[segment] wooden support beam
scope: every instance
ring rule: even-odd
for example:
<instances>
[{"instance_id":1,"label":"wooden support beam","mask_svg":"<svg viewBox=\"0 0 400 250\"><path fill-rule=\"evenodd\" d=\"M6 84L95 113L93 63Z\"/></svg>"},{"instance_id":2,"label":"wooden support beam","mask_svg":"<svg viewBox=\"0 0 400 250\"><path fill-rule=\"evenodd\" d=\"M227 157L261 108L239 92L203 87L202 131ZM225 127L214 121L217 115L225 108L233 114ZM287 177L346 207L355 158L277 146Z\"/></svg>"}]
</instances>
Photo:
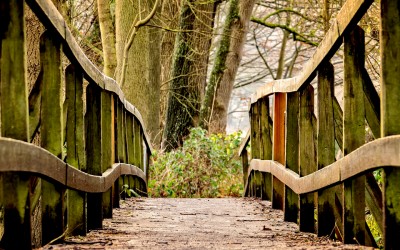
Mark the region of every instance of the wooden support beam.
<instances>
[{"instance_id":1,"label":"wooden support beam","mask_svg":"<svg viewBox=\"0 0 400 250\"><path fill-rule=\"evenodd\" d=\"M276 93L274 96L274 103L273 126L273 160L285 165L285 122L286 100L286 93ZM273 176L273 187L272 208L279 209L283 210L284 200L284 190L285 192L284 184L280 180Z\"/></svg>"},{"instance_id":2,"label":"wooden support beam","mask_svg":"<svg viewBox=\"0 0 400 250\"><path fill-rule=\"evenodd\" d=\"M399 83L400 75L399 63L400 61L400 48L399 44L400 38L400 6L398 1L388 0L381 0L381 35L380 39L381 47L381 132L381 137L400 134L400 124L399 120L400 114L400 81ZM400 229L400 169L389 168L385 168L384 173L383 193L384 195L383 201L384 209L384 245L385 249L396 249L400 244L400 239L399 235Z\"/></svg>"},{"instance_id":3,"label":"wooden support beam","mask_svg":"<svg viewBox=\"0 0 400 250\"><path fill-rule=\"evenodd\" d=\"M20 17L24 16L24 1L20 0L12 1L0 0L0 90L0 113L1 119L0 132L0 136L13 138L24 141L28 141L28 103L27 94L26 71L25 42L24 20ZM0 203L4 206L4 234L0 246L12 249L26 249L31 248L31 238L30 229L31 223L29 191L29 182L30 178L28 174L19 174L7 173L2 175L2 182L0 182L0 189L8 191L3 193Z\"/></svg>"},{"instance_id":4,"label":"wooden support beam","mask_svg":"<svg viewBox=\"0 0 400 250\"><path fill-rule=\"evenodd\" d=\"M269 97L264 97L258 102L261 102L261 118L260 122L261 132L261 158L259 159L266 160L272 160L272 140L271 140L273 132L270 124L272 121L270 117L269 104ZM272 196L272 175L269 173L263 173L262 179L263 187L262 186L263 191L263 195L262 199L271 200Z\"/></svg>"},{"instance_id":5,"label":"wooden support beam","mask_svg":"<svg viewBox=\"0 0 400 250\"><path fill-rule=\"evenodd\" d=\"M286 127L286 168L287 168L297 173L299 172L299 117L300 97L299 92L293 92L287 94ZM284 220L297 223L299 210L299 196L294 192L287 186L285 186L285 199Z\"/></svg>"},{"instance_id":6,"label":"wooden support beam","mask_svg":"<svg viewBox=\"0 0 400 250\"><path fill-rule=\"evenodd\" d=\"M336 97L334 97L333 100L334 119L334 123L335 139L341 150L343 151L343 112L338 101Z\"/></svg>"},{"instance_id":7,"label":"wooden support beam","mask_svg":"<svg viewBox=\"0 0 400 250\"><path fill-rule=\"evenodd\" d=\"M384 231L382 223L383 223L383 206L382 202L383 202L382 192L379 186L372 173L368 173L367 175L366 173L366 179L365 200L367 205L377 224L380 230L380 233Z\"/></svg>"},{"instance_id":8,"label":"wooden support beam","mask_svg":"<svg viewBox=\"0 0 400 250\"><path fill-rule=\"evenodd\" d=\"M87 173L94 175L102 175L102 156L101 154L102 150L101 113L102 115L101 106L101 89L96 85L90 82L86 90L86 144L87 166ZM103 195L102 193L93 193L87 195L87 226L89 230L102 228L103 214L103 209L102 205Z\"/></svg>"},{"instance_id":9,"label":"wooden support beam","mask_svg":"<svg viewBox=\"0 0 400 250\"><path fill-rule=\"evenodd\" d=\"M102 146L101 144L102 170L101 168L102 173L111 168L113 163L115 162L113 149L114 139L113 131L114 129L114 123L113 119L114 115L113 100L112 95L109 91L102 90L101 93L101 140ZM113 199L112 198L112 190L111 188L103 194L103 218L112 218Z\"/></svg>"},{"instance_id":10,"label":"wooden support beam","mask_svg":"<svg viewBox=\"0 0 400 250\"><path fill-rule=\"evenodd\" d=\"M261 107L260 102L257 102L252 105L251 112L251 141L250 139L251 147L251 155L252 159L260 159L262 154L261 149L261 129L260 125L261 115ZM261 177L256 173L254 173L253 176L252 180L253 188L253 195L257 197L261 197Z\"/></svg>"},{"instance_id":11,"label":"wooden support beam","mask_svg":"<svg viewBox=\"0 0 400 250\"><path fill-rule=\"evenodd\" d=\"M84 121L83 87L83 71L72 64L66 68L65 76L66 82L67 123L66 135L67 147L67 157L66 162L79 170L86 171L86 167ZM67 224L72 235L86 235L86 193L73 190L68 190L67 198L68 206Z\"/></svg>"},{"instance_id":12,"label":"wooden support beam","mask_svg":"<svg viewBox=\"0 0 400 250\"><path fill-rule=\"evenodd\" d=\"M300 176L305 176L311 174L317 170L316 151L314 141L314 127L312 122L314 113L314 91L313 86L309 85L300 91L300 114L299 127L300 135L299 144L300 164L300 168L299 170ZM315 232L314 223L314 193L309 193L300 195L300 218L299 223L300 231L309 232Z\"/></svg>"},{"instance_id":13,"label":"wooden support beam","mask_svg":"<svg viewBox=\"0 0 400 250\"><path fill-rule=\"evenodd\" d=\"M47 30L41 37L40 45L41 57L41 62L43 73L42 103L41 110L41 147L47 150L57 157L62 158L63 142L63 130L61 92L61 42L57 35ZM65 189L60 184L55 184L42 180L42 244L46 244L50 241L60 236L64 231L64 220L63 213Z\"/></svg>"},{"instance_id":14,"label":"wooden support beam","mask_svg":"<svg viewBox=\"0 0 400 250\"><path fill-rule=\"evenodd\" d=\"M344 87L343 134L343 153L346 155L357 149L365 143L365 118L364 99L362 73L364 66L365 57L364 32L360 27L356 27L350 34L344 37ZM345 181L343 185L344 187L343 217L344 237L344 243L356 243L364 245L366 236L365 225L365 176L359 176L352 180Z\"/></svg>"},{"instance_id":15,"label":"wooden support beam","mask_svg":"<svg viewBox=\"0 0 400 250\"><path fill-rule=\"evenodd\" d=\"M365 116L365 117L375 139L380 137L380 125L381 127L380 118L380 98L368 74L367 70L363 67L362 74L364 93Z\"/></svg>"},{"instance_id":16,"label":"wooden support beam","mask_svg":"<svg viewBox=\"0 0 400 250\"><path fill-rule=\"evenodd\" d=\"M114 123L113 128L114 142L113 146L114 158L114 162L119 162L118 157L118 117L119 103L119 99L114 96L116 95L113 95L113 100L112 98L114 111L113 114L113 121ZM113 207L115 208L119 208L120 197L120 193L121 189L119 185L119 177L115 182L113 186Z\"/></svg>"},{"instance_id":17,"label":"wooden support beam","mask_svg":"<svg viewBox=\"0 0 400 250\"><path fill-rule=\"evenodd\" d=\"M321 65L318 74L318 147L317 151L318 153L318 160L317 158L318 169L322 169L335 161L335 145L334 122L334 111L333 107L334 87L334 67L330 62ZM318 192L318 218L317 216L318 227L317 232L318 236L330 236L335 226L334 204L335 198L335 191L332 187Z\"/></svg>"}]
</instances>

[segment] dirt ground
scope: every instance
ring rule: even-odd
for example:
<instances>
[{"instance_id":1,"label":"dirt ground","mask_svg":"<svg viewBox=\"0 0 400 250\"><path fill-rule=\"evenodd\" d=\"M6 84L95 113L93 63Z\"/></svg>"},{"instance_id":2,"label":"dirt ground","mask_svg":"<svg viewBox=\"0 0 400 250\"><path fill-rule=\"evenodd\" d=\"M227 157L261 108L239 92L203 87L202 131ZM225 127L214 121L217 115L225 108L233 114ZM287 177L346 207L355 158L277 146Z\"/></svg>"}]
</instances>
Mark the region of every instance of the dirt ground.
<instances>
[{"instance_id":1,"label":"dirt ground","mask_svg":"<svg viewBox=\"0 0 400 250\"><path fill-rule=\"evenodd\" d=\"M365 249L354 245L344 245L339 242L334 242L324 238L319 238L312 234L299 232L297 224L284 222L282 211L271 209L271 202L245 198L193 199L163 199L141 198L123 201L120 209L115 209L113 219L106 219L102 230L90 231L86 237L76 237L68 238L62 243L45 247L42 249L325 249Z\"/></svg>"}]
</instances>

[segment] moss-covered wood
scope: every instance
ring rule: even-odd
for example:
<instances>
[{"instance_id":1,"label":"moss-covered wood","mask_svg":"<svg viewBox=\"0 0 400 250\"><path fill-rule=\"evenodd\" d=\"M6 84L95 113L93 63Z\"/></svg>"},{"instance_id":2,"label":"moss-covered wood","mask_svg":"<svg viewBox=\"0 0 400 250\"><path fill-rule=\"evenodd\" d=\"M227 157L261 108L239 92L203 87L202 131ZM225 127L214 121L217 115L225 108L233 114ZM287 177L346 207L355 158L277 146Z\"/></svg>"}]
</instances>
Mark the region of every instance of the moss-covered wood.
<instances>
[{"instance_id":1,"label":"moss-covered wood","mask_svg":"<svg viewBox=\"0 0 400 250\"><path fill-rule=\"evenodd\" d=\"M272 120L270 116L269 106L269 97L266 97L261 100L261 115L260 119L261 135L260 141L261 145L261 158L259 159L266 160L272 160L272 142L271 138L273 133L271 124ZM272 175L268 173L263 173L263 194L262 199L271 200L272 196Z\"/></svg>"},{"instance_id":2,"label":"moss-covered wood","mask_svg":"<svg viewBox=\"0 0 400 250\"><path fill-rule=\"evenodd\" d=\"M344 38L344 98L343 121L343 153L346 155L357 149L365 143L365 118L364 99L362 73L363 72L365 57L364 36L364 32L360 27L356 27L351 33ZM346 181L343 183L344 189L343 215L344 239L344 243L352 243L365 244L366 231L365 230L365 176L360 176L352 180Z\"/></svg>"},{"instance_id":3,"label":"moss-covered wood","mask_svg":"<svg viewBox=\"0 0 400 250\"><path fill-rule=\"evenodd\" d=\"M314 91L313 86L309 85L300 91L300 98L299 131L300 134L299 141L300 164L299 171L300 176L305 176L314 172L317 170L316 153L314 141L313 113L314 113ZM300 231L309 232L315 232L314 223L314 193L309 193L300 195L300 206L299 223Z\"/></svg>"},{"instance_id":4,"label":"moss-covered wood","mask_svg":"<svg viewBox=\"0 0 400 250\"><path fill-rule=\"evenodd\" d=\"M20 17L24 15L24 4L22 0L12 1L2 0L0 3L0 36L1 40L0 47L0 97L1 130L0 135L4 137L10 137L24 141L28 141L28 107L26 75L25 52L23 49L25 45L25 41L24 20ZM14 249L31 249L30 218L29 181L29 175L23 174L3 174L1 185L0 189L8 191L3 193L3 198L0 202L4 207L4 228L5 232L1 241L1 246L8 246Z\"/></svg>"},{"instance_id":5,"label":"moss-covered wood","mask_svg":"<svg viewBox=\"0 0 400 250\"><path fill-rule=\"evenodd\" d=\"M299 105L300 107L299 98L299 92L294 92L292 93L288 93L287 96L286 125L287 129L286 136L286 168L298 173L299 165ZM285 186L285 198L284 221L297 222L298 218L299 200L299 196L290 189L289 187Z\"/></svg>"},{"instance_id":6,"label":"moss-covered wood","mask_svg":"<svg viewBox=\"0 0 400 250\"><path fill-rule=\"evenodd\" d=\"M285 123L286 101L286 93L276 93L274 97L273 132L273 160L285 165ZM280 180L273 176L272 184L273 186L272 207L278 209L284 209L284 184Z\"/></svg>"},{"instance_id":7,"label":"moss-covered wood","mask_svg":"<svg viewBox=\"0 0 400 250\"><path fill-rule=\"evenodd\" d=\"M85 140L84 110L83 95L83 71L71 64L66 69L65 75L66 85L67 120L66 138L67 148L67 156L66 160L69 165L86 172ZM67 221L68 227L72 235L85 235L87 230L86 225L86 193L73 190L68 190L68 196L67 200L68 204L68 210Z\"/></svg>"},{"instance_id":8,"label":"moss-covered wood","mask_svg":"<svg viewBox=\"0 0 400 250\"><path fill-rule=\"evenodd\" d=\"M398 1L388 0L381 0L381 48L381 132L381 137L400 134L400 124L399 120L400 114L400 86L399 82L400 76L400 47L399 43L400 39L400 6ZM389 168L385 168L384 185L383 183L384 203L384 243L385 249L396 249L400 244L400 239L399 235L400 229L400 169Z\"/></svg>"},{"instance_id":9,"label":"moss-covered wood","mask_svg":"<svg viewBox=\"0 0 400 250\"><path fill-rule=\"evenodd\" d=\"M46 149L51 153L60 158L62 157L63 143L63 131L61 91L61 42L58 36L47 30L41 37L40 45L41 61L43 76L41 115L41 147ZM63 234L64 230L64 216L63 218L64 194L65 190L61 185L52 183L42 180L42 243L45 244Z\"/></svg>"},{"instance_id":10,"label":"moss-covered wood","mask_svg":"<svg viewBox=\"0 0 400 250\"><path fill-rule=\"evenodd\" d=\"M85 117L86 133L86 144L87 166L87 173L94 175L102 175L102 156L101 119L101 89L96 85L90 82L86 90L86 113ZM87 195L87 224L88 230L102 228L103 214L103 209L102 205L103 193L92 193Z\"/></svg>"}]
</instances>

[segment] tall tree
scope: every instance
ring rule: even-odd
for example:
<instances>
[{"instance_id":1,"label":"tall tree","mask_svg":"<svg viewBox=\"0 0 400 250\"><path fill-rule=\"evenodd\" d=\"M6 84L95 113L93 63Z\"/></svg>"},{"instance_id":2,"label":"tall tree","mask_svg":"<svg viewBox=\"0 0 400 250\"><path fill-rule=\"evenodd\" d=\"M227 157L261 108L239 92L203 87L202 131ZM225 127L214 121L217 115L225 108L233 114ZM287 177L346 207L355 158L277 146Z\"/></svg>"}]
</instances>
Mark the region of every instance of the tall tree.
<instances>
[{"instance_id":1,"label":"tall tree","mask_svg":"<svg viewBox=\"0 0 400 250\"><path fill-rule=\"evenodd\" d=\"M255 0L231 0L228 14L225 21L225 25L209 81L206 90L204 101L202 104L200 115L200 127L209 128L211 132L224 132L227 124L227 114L229 102L235 78L242 56L242 51L246 36L249 21L255 4Z\"/></svg>"}]
</instances>

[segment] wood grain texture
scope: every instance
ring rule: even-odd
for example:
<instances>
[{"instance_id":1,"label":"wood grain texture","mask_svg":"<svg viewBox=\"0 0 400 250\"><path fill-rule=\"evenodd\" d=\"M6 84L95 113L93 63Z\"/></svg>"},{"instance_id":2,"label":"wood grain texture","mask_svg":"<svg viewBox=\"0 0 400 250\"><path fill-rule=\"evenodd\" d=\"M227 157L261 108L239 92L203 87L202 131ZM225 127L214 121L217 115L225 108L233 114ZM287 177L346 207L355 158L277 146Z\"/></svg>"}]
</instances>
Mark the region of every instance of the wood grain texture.
<instances>
[{"instance_id":1,"label":"wood grain texture","mask_svg":"<svg viewBox=\"0 0 400 250\"><path fill-rule=\"evenodd\" d=\"M102 193L109 189L117 178L122 175L131 175L136 176L146 183L146 177L143 171L136 166L124 163L116 163L109 169L99 176L86 173L81 171L59 159L46 150L31 144L17 140L6 138L0 138L0 172L27 172L36 174L48 180L54 181L59 183L67 188L90 193Z\"/></svg>"}]
</instances>

